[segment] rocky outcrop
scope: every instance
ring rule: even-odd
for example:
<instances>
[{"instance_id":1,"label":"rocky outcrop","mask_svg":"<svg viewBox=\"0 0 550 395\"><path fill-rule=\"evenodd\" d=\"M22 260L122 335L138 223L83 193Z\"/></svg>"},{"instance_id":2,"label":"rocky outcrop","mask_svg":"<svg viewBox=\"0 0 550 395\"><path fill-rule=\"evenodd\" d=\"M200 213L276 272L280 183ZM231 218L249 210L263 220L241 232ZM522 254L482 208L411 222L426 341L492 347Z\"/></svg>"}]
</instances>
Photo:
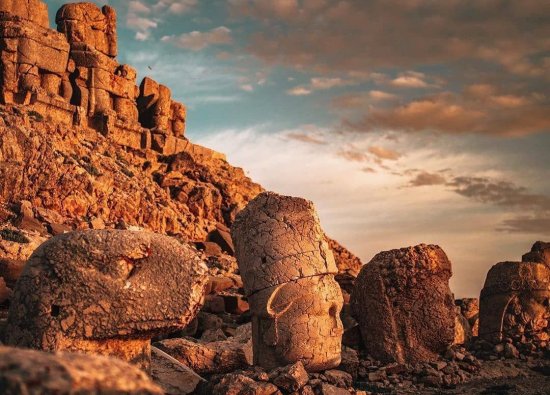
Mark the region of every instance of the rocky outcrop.
<instances>
[{"instance_id":1,"label":"rocky outcrop","mask_svg":"<svg viewBox=\"0 0 550 395\"><path fill-rule=\"evenodd\" d=\"M382 252L376 255L369 263L364 266L356 281L351 300L351 304L362 334L364 346L373 357L384 362L413 363L434 360L453 343L455 332L455 308L452 294L449 288L449 280L451 276L451 264L443 250L439 246L422 244L417 246Z\"/></svg>"},{"instance_id":2,"label":"rocky outcrop","mask_svg":"<svg viewBox=\"0 0 550 395\"><path fill-rule=\"evenodd\" d=\"M64 350L113 355L136 364L148 371L150 363L150 338L184 328L194 317L202 302L206 280L206 268L194 249L171 238L150 233L113 230L68 233L52 238L36 250L30 258L16 287L9 311L6 340L8 344L51 351Z\"/></svg>"},{"instance_id":3,"label":"rocky outcrop","mask_svg":"<svg viewBox=\"0 0 550 395\"><path fill-rule=\"evenodd\" d=\"M268 369L301 361L309 372L337 367L340 362L341 342L343 330L339 315L343 304L342 292L333 277L337 272L333 255L328 246L312 202L299 198L288 197L268 192L259 195L240 212L231 229L240 271L252 313L252 335L254 350L254 363Z\"/></svg>"},{"instance_id":4,"label":"rocky outcrop","mask_svg":"<svg viewBox=\"0 0 550 395\"><path fill-rule=\"evenodd\" d=\"M52 394L66 395L75 394L121 394L160 395L164 393L157 385L153 384L146 374L137 368L115 358L67 353L52 354L43 352L5 347L0 346L0 387L5 394L27 394L31 395Z\"/></svg>"}]
</instances>

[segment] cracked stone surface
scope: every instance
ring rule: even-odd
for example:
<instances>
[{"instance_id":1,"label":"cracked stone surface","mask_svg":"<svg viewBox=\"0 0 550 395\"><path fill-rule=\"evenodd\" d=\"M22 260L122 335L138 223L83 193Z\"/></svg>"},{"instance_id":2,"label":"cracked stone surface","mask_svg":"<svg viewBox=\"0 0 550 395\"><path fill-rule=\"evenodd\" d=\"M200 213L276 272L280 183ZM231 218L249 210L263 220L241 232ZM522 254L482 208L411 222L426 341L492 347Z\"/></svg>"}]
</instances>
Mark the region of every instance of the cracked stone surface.
<instances>
[{"instance_id":1,"label":"cracked stone surface","mask_svg":"<svg viewBox=\"0 0 550 395\"><path fill-rule=\"evenodd\" d=\"M479 337L490 342L497 343L506 338L510 338L515 341L523 342L528 339L537 343L550 341L550 270L545 263L535 262L502 262L493 266L488 273L480 298L480 306Z\"/></svg>"},{"instance_id":2,"label":"cracked stone surface","mask_svg":"<svg viewBox=\"0 0 550 395\"><path fill-rule=\"evenodd\" d=\"M53 354L31 350L26 350L0 346L0 389L6 394L26 394L31 395L54 394L125 394L160 395L164 393L158 386L153 383L145 373L123 361L114 358L68 353L61 353Z\"/></svg>"},{"instance_id":3,"label":"cracked stone surface","mask_svg":"<svg viewBox=\"0 0 550 395\"><path fill-rule=\"evenodd\" d=\"M8 317L6 342L11 345L47 350L64 350L113 355L148 369L150 362L150 338L184 328L194 317L202 304L204 290L207 280L206 267L195 249L172 238L152 233L114 230L101 230L68 233L53 238L41 245L29 259L15 289Z\"/></svg>"},{"instance_id":4,"label":"cracked stone surface","mask_svg":"<svg viewBox=\"0 0 550 395\"><path fill-rule=\"evenodd\" d=\"M438 359L438 355L453 343L455 327L455 309L453 297L449 287L449 280L452 274L450 262L445 253L439 246L422 244L417 246L381 252L363 267L356 281L351 300L352 309L359 324L365 346L370 355L383 362L413 363Z\"/></svg>"},{"instance_id":5,"label":"cracked stone surface","mask_svg":"<svg viewBox=\"0 0 550 395\"><path fill-rule=\"evenodd\" d=\"M340 363L341 341L343 330L339 316L343 303L342 291L334 278L337 269L312 202L299 198L283 196L270 192L259 194L238 216L231 230L240 271L249 302L252 315L252 333L255 365L270 369L301 361L309 372L334 368Z\"/></svg>"}]
</instances>

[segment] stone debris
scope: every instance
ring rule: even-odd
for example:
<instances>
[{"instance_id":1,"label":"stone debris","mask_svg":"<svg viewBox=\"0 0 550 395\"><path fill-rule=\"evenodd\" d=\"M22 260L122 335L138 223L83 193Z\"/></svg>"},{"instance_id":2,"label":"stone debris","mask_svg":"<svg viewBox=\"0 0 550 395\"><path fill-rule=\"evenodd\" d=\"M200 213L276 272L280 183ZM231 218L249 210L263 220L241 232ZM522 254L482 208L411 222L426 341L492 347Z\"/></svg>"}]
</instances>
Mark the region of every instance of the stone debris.
<instances>
[{"instance_id":1,"label":"stone debris","mask_svg":"<svg viewBox=\"0 0 550 395\"><path fill-rule=\"evenodd\" d=\"M161 350L155 347L151 347L151 376L154 382L160 386L166 395L183 395L192 394L200 384L206 381L189 368Z\"/></svg>"},{"instance_id":2,"label":"stone debris","mask_svg":"<svg viewBox=\"0 0 550 395\"><path fill-rule=\"evenodd\" d=\"M289 197L267 192L259 195L238 215L231 229L237 259L252 317L252 333L255 365L270 369L298 361L302 361L307 371L318 371L336 367L340 364L341 343L343 328L339 317L343 302L341 290L334 278L337 270L333 255L329 248L312 203L304 199Z\"/></svg>"},{"instance_id":3,"label":"stone debris","mask_svg":"<svg viewBox=\"0 0 550 395\"><path fill-rule=\"evenodd\" d=\"M194 317L201 305L207 279L205 266L195 250L169 237L145 232L102 230L69 233L52 238L38 248L30 258L17 284L9 310L6 344L52 351L64 350L113 355L138 365L148 370L150 362L150 338L184 328Z\"/></svg>"},{"instance_id":4,"label":"stone debris","mask_svg":"<svg viewBox=\"0 0 550 395\"><path fill-rule=\"evenodd\" d=\"M54 354L44 352L14 348L0 346L0 390L5 394L27 394L31 395L54 394L64 395L77 394L119 394L160 395L165 393L158 386L153 383L143 371L119 359L101 356L96 356L62 352Z\"/></svg>"},{"instance_id":5,"label":"stone debris","mask_svg":"<svg viewBox=\"0 0 550 395\"><path fill-rule=\"evenodd\" d=\"M455 309L453 297L449 287L449 280L451 276L451 264L443 250L437 245L421 245L378 253L362 270L356 281L352 295L351 304L362 334L364 346L371 356L384 362L414 363L434 360L453 343L455 335Z\"/></svg>"},{"instance_id":6,"label":"stone debris","mask_svg":"<svg viewBox=\"0 0 550 395\"><path fill-rule=\"evenodd\" d=\"M210 342L205 342L191 338L178 338L168 339L155 343L155 347L165 352L193 370L200 375L229 372L245 368L252 365L252 349L250 325L239 328L239 333L225 340Z\"/></svg>"}]
</instances>

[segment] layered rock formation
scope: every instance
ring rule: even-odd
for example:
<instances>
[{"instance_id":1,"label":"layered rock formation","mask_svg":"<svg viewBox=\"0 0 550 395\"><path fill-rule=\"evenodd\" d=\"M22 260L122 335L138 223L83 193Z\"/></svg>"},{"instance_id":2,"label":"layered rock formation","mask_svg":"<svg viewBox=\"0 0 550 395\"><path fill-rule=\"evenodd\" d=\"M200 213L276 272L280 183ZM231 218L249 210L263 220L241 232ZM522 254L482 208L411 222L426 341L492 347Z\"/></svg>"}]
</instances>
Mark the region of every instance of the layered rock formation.
<instances>
[{"instance_id":1,"label":"layered rock formation","mask_svg":"<svg viewBox=\"0 0 550 395\"><path fill-rule=\"evenodd\" d=\"M10 307L6 332L6 342L12 345L52 351L59 349L117 356L148 370L150 363L150 341L152 337L184 328L194 317L201 305L206 281L206 268L195 250L171 238L151 233L113 230L68 233L52 238L38 248L30 258L18 283Z\"/></svg>"},{"instance_id":2,"label":"layered rock formation","mask_svg":"<svg viewBox=\"0 0 550 395\"><path fill-rule=\"evenodd\" d=\"M434 360L454 342L455 308L452 294L449 288L449 280L451 276L451 264L443 250L437 245L419 245L418 246L383 252L376 255L361 271L356 281L351 301L351 305L361 330L364 346L373 357L385 362L414 363Z\"/></svg>"}]
</instances>

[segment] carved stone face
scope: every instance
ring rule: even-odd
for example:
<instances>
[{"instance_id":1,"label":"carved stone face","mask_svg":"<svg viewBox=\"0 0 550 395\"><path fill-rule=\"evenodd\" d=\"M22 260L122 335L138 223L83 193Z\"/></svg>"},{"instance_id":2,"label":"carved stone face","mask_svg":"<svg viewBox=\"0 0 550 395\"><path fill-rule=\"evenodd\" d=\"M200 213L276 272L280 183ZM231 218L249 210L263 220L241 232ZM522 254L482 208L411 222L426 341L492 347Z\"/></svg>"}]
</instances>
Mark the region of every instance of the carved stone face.
<instances>
[{"instance_id":1,"label":"carved stone face","mask_svg":"<svg viewBox=\"0 0 550 395\"><path fill-rule=\"evenodd\" d=\"M333 275L325 275L301 279L265 289L249 297L253 319L254 361L267 369L281 366L301 360L308 371L318 371L337 366L340 360L343 327L339 317L343 304L343 299L340 288Z\"/></svg>"},{"instance_id":2,"label":"carved stone face","mask_svg":"<svg viewBox=\"0 0 550 395\"><path fill-rule=\"evenodd\" d=\"M545 341L550 338L550 270L544 263L530 262L503 262L494 266L488 273L484 288L481 293L480 306L480 336L486 340L497 342L508 336L521 341L523 336L536 340Z\"/></svg>"}]
</instances>

